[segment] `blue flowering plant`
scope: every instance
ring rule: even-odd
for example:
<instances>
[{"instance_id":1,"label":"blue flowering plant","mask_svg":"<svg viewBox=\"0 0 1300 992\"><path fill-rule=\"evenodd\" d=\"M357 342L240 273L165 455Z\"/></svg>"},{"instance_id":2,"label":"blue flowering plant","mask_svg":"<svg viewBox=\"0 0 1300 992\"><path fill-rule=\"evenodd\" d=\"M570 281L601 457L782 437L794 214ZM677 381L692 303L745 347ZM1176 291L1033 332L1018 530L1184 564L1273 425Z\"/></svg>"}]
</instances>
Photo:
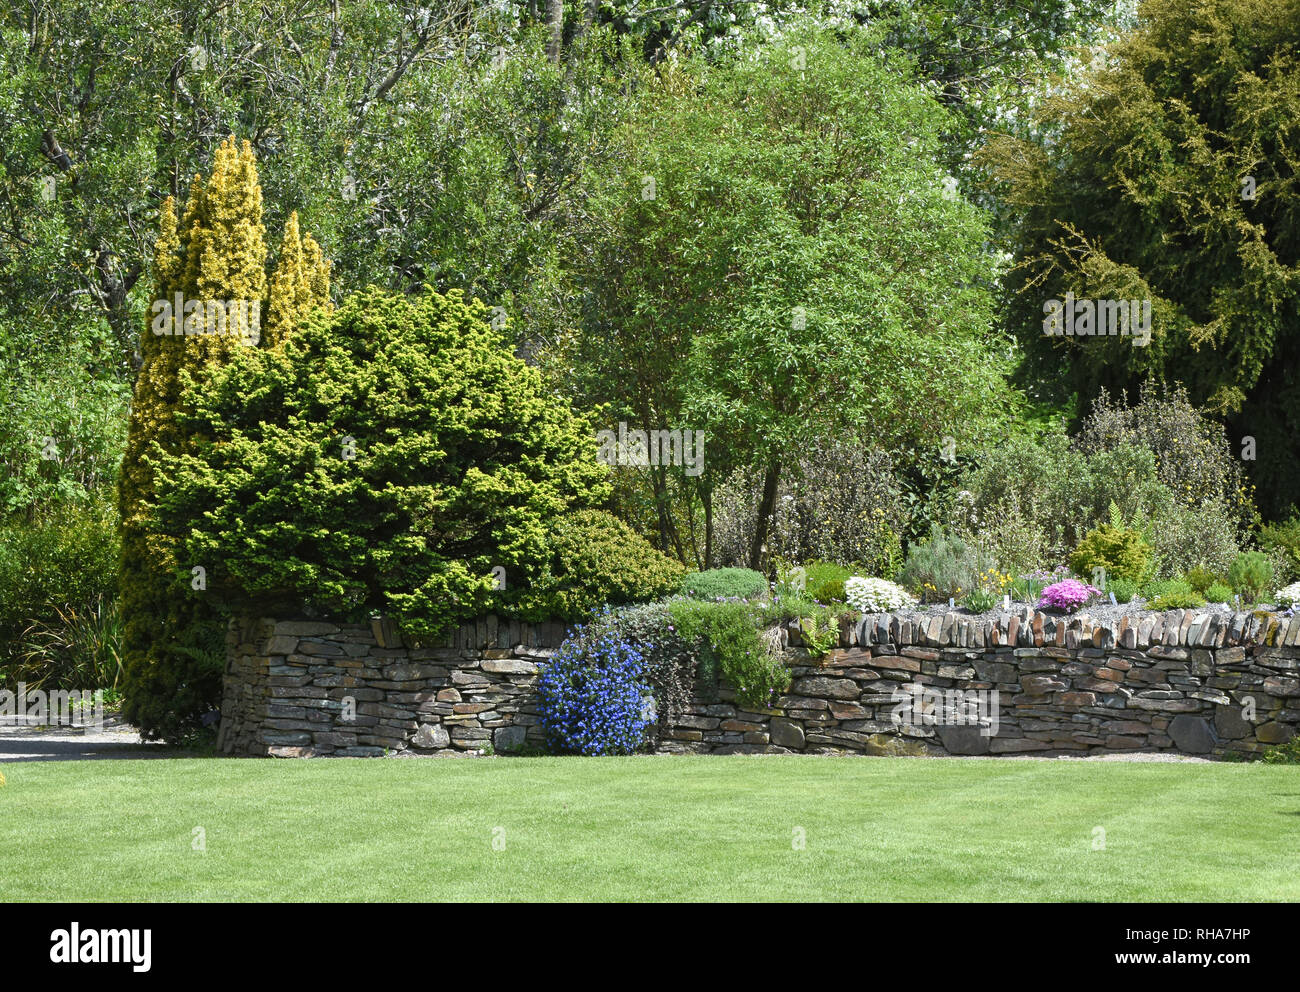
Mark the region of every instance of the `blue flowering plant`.
<instances>
[{"instance_id":1,"label":"blue flowering plant","mask_svg":"<svg viewBox=\"0 0 1300 992\"><path fill-rule=\"evenodd\" d=\"M647 672L647 661L640 646L622 637L617 630L593 625L578 628L558 649L538 679L539 714L549 749L557 753L588 755L629 754L645 740L647 729L654 720L654 707L646 702L651 693Z\"/></svg>"}]
</instances>

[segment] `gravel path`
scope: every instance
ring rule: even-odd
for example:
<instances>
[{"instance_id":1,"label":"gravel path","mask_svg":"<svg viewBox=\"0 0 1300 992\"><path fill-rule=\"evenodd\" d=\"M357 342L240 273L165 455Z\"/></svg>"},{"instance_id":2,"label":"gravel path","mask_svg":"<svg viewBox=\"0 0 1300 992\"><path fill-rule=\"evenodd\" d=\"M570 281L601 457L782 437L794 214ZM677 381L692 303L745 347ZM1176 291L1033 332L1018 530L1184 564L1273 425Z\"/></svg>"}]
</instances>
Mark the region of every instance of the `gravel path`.
<instances>
[{"instance_id":1,"label":"gravel path","mask_svg":"<svg viewBox=\"0 0 1300 992\"><path fill-rule=\"evenodd\" d=\"M106 718L102 728L34 727L0 726L0 762L43 761L171 757L181 756L184 752L161 744L144 742L136 729L111 716Z\"/></svg>"}]
</instances>

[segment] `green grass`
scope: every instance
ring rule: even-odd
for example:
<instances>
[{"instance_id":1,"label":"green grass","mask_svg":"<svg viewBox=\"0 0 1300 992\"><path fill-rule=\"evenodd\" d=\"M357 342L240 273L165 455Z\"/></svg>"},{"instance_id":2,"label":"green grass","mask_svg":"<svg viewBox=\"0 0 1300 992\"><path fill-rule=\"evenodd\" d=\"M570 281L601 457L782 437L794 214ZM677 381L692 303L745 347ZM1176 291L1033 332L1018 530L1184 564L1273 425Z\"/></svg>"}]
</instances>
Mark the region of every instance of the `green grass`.
<instances>
[{"instance_id":1,"label":"green grass","mask_svg":"<svg viewBox=\"0 0 1300 992\"><path fill-rule=\"evenodd\" d=\"M618 759L321 760L128 760L5 764L0 799L0 849L7 853L0 895L5 900L1072 900L1294 900L1300 898L1300 768L1254 764L1156 764L791 757L661 757ZM206 853L190 849L195 826L206 831ZM796 826L806 831L806 849L792 849ZM1095 827L1105 829L1105 850L1092 849ZM494 828L505 846L493 850Z\"/></svg>"}]
</instances>

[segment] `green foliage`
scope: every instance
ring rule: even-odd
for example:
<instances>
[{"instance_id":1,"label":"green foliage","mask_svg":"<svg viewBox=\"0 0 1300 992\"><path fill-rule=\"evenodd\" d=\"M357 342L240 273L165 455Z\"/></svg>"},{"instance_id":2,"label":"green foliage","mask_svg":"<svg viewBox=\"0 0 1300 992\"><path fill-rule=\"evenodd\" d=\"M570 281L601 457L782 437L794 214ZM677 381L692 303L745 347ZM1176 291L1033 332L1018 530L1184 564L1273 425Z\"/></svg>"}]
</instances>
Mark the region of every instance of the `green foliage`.
<instances>
[{"instance_id":1,"label":"green foliage","mask_svg":"<svg viewBox=\"0 0 1300 992\"><path fill-rule=\"evenodd\" d=\"M1091 582L1096 568L1104 568L1107 582L1112 576L1140 583L1149 573L1151 549L1135 529L1114 527L1109 523L1103 523L1089 532L1080 543L1070 558L1070 567L1079 575Z\"/></svg>"},{"instance_id":2,"label":"green foliage","mask_svg":"<svg viewBox=\"0 0 1300 992\"><path fill-rule=\"evenodd\" d=\"M853 570L833 562L813 560L806 564L806 591L816 602L826 604L845 601L844 582L853 575Z\"/></svg>"},{"instance_id":3,"label":"green foliage","mask_svg":"<svg viewBox=\"0 0 1300 992\"><path fill-rule=\"evenodd\" d=\"M961 538L934 527L927 541L912 546L898 577L899 583L929 602L939 602L952 598L959 599L979 585L979 573L992 566L988 554Z\"/></svg>"},{"instance_id":4,"label":"green foliage","mask_svg":"<svg viewBox=\"0 0 1300 992\"><path fill-rule=\"evenodd\" d=\"M1291 765L1300 764L1300 734L1285 743L1273 746L1266 749L1260 759L1262 763Z\"/></svg>"},{"instance_id":5,"label":"green foliage","mask_svg":"<svg viewBox=\"0 0 1300 992\"><path fill-rule=\"evenodd\" d=\"M1227 583L1233 591L1241 595L1244 602L1249 603L1261 602L1270 595L1274 587L1273 563L1269 556L1261 552L1244 552L1234 560L1227 573Z\"/></svg>"},{"instance_id":6,"label":"green foliage","mask_svg":"<svg viewBox=\"0 0 1300 992\"><path fill-rule=\"evenodd\" d=\"M125 441L130 389L117 375L91 372L108 353L99 336L104 329L81 326L44 328L34 316L22 330L0 325L0 474L0 520L18 513L31 514L41 507L91 500L97 489L114 485ZM68 334L65 350L22 359L5 347L31 334L53 337Z\"/></svg>"},{"instance_id":7,"label":"green foliage","mask_svg":"<svg viewBox=\"0 0 1300 992\"><path fill-rule=\"evenodd\" d=\"M1208 587L1203 593L1208 602L1215 603L1225 603L1232 604L1234 600L1234 592L1231 587L1220 582L1215 582Z\"/></svg>"},{"instance_id":8,"label":"green foliage","mask_svg":"<svg viewBox=\"0 0 1300 992\"><path fill-rule=\"evenodd\" d=\"M1166 576L1176 576L1191 568L1205 568L1219 575L1224 574L1241 550L1240 529L1234 521L1228 508L1221 500L1211 500L1194 507L1175 504L1157 514L1145 529L1145 535L1155 549L1154 560L1159 573Z\"/></svg>"},{"instance_id":9,"label":"green foliage","mask_svg":"<svg viewBox=\"0 0 1300 992\"><path fill-rule=\"evenodd\" d=\"M767 579L759 572L744 568L726 567L687 574L681 579L680 592L691 599L712 600L723 598L735 598L748 599L763 595L768 591Z\"/></svg>"},{"instance_id":10,"label":"green foliage","mask_svg":"<svg viewBox=\"0 0 1300 992\"><path fill-rule=\"evenodd\" d=\"M24 651L23 635L31 627L35 633L63 629L63 617L111 614L116 585L119 549L116 514L112 507L98 501L50 507L37 512L32 520L17 516L0 526L0 668L17 663Z\"/></svg>"},{"instance_id":11,"label":"green foliage","mask_svg":"<svg viewBox=\"0 0 1300 992\"><path fill-rule=\"evenodd\" d=\"M612 415L649 424L708 425L708 467L698 484L706 491L739 469L752 471L753 528L743 557L717 560L759 567L782 478L796 473L799 455L819 438L870 437L880 449L928 447L946 433L961 438L1007 411L1013 398L1002 377L1008 363L1005 345L990 330L993 302L983 253L988 234L983 215L958 197L945 195L939 165L947 116L925 89L900 78L864 35L802 25L737 58L686 57L660 65L657 79L637 89L638 101L621 136L619 168L603 174L588 210L606 223L601 237L582 243L576 277L589 288L590 330L552 349L549 362L582 404L609 403ZM645 482L679 534L698 511L668 500L660 473L650 472ZM936 389L933 368L978 367L980 375L956 376ZM864 356L889 376L864 374ZM778 552L792 558L810 557L785 547ZM886 548L887 532L869 540Z\"/></svg>"},{"instance_id":12,"label":"green foliage","mask_svg":"<svg viewBox=\"0 0 1300 992\"><path fill-rule=\"evenodd\" d=\"M1156 524L1175 504L1171 491L1157 479L1155 455L1143 447L1123 445L1089 454L1076 449L1058 425L1036 437L1025 436L983 448L955 484L959 494L954 511L954 525L962 535L987 547L1006 571L1018 573L1065 559L1092 528L1111 522L1112 506L1129 526L1148 531L1150 543L1162 529Z\"/></svg>"},{"instance_id":13,"label":"green foliage","mask_svg":"<svg viewBox=\"0 0 1300 992\"><path fill-rule=\"evenodd\" d=\"M1000 601L1000 597L987 589L975 588L969 591L961 601L962 606L974 613L983 613L992 609Z\"/></svg>"},{"instance_id":14,"label":"green foliage","mask_svg":"<svg viewBox=\"0 0 1300 992\"><path fill-rule=\"evenodd\" d=\"M1233 525L1239 532L1253 523L1258 515L1243 479L1242 462L1231 448L1224 426L1193 406L1185 387L1179 385L1162 393L1151 381L1141 384L1136 404L1126 406L1127 394L1115 399L1103 388L1075 440L1078 449L1088 454L1130 446L1149 450L1155 458L1156 478L1172 493L1179 506L1195 509L1211 503L1227 508Z\"/></svg>"},{"instance_id":15,"label":"green foliage","mask_svg":"<svg viewBox=\"0 0 1300 992\"><path fill-rule=\"evenodd\" d=\"M870 575L893 575L902 562L901 535L908 521L901 486L891 458L881 451L863 452L857 442L832 442L820 437L804 448L782 476L776 492L766 543L766 565L778 559L790 561L828 560ZM732 474L712 495L715 557L720 563L746 563L757 522L762 485L761 473L743 468Z\"/></svg>"},{"instance_id":16,"label":"green foliage","mask_svg":"<svg viewBox=\"0 0 1300 992\"><path fill-rule=\"evenodd\" d=\"M1259 529L1258 538L1261 548L1273 553L1280 566L1279 580L1285 584L1300 578L1300 516L1293 513L1287 520L1265 525Z\"/></svg>"},{"instance_id":17,"label":"green foliage","mask_svg":"<svg viewBox=\"0 0 1300 992\"><path fill-rule=\"evenodd\" d=\"M177 741L194 734L219 703L226 619L193 568L206 569L211 560L188 557L182 545L189 521L164 534L147 516L162 488L156 475L157 458L189 457L196 439L184 418L191 410L182 393L186 386L202 391L206 374L236 353L252 351L261 336L261 304L273 317L276 344L307 308L328 302L328 268L312 241L308 268L286 256L309 247L298 239L296 216L287 235L269 302L262 197L255 156L250 142L237 143L232 135L214 150L210 177L194 174L184 206L178 217L174 197L163 200L154 250L153 300L172 301L178 293L188 303L235 302L246 308L258 306L258 319L228 333L200 333L182 313L143 322L139 345L142 363L136 380L119 490L122 550L119 585L123 618L124 717L139 727L144 737ZM288 529L299 515L288 511L278 524ZM276 298L275 292L290 292L292 300ZM203 509L194 507L193 520L202 516Z\"/></svg>"},{"instance_id":18,"label":"green foliage","mask_svg":"<svg viewBox=\"0 0 1300 992\"><path fill-rule=\"evenodd\" d=\"M290 608L344 617L381 609L417 637L431 637L493 607L539 609L526 583L553 576L551 530L564 514L592 507L609 493L608 470L595 459L595 430L543 387L539 373L516 357L489 323L487 305L429 291L413 298L395 297L374 289L348 298L333 314L317 312L279 350L240 349L201 386L192 380L186 398L193 410L184 425L203 440L191 454L157 456L162 484L152 523L184 546L187 561L207 562L209 593L234 609ZM588 562L582 536L576 530L563 539L571 562ZM607 578L567 577L571 591L608 583ZM505 570L505 593L494 592L493 569ZM668 574L666 567L643 560L657 581ZM597 540L611 538L606 525Z\"/></svg>"},{"instance_id":19,"label":"green foliage","mask_svg":"<svg viewBox=\"0 0 1300 992\"><path fill-rule=\"evenodd\" d=\"M1017 263L1007 284L1015 296L1009 322L1026 350L1025 378L1045 395L1090 397L1135 386L1148 379L1185 382L1191 402L1229 419L1232 438L1254 437L1259 456L1250 466L1264 510L1274 515L1293 499L1300 463L1296 411L1300 406L1300 378L1293 373L1300 357L1300 236L1294 223L1300 192L1294 181L1295 131L1300 118L1300 58L1293 41L1300 33L1300 2L1245 0L1148 0L1140 6L1139 25L1071 85L1039 105L1037 139L998 135L983 154L1020 219L1014 246ZM1128 337L1048 336L1043 333L1044 302L1072 291L1078 299L1151 300L1151 342L1143 348ZM1200 460L1170 470L1198 473Z\"/></svg>"},{"instance_id":20,"label":"green foliage","mask_svg":"<svg viewBox=\"0 0 1300 992\"><path fill-rule=\"evenodd\" d=\"M770 705L775 695L789 686L790 674L779 655L759 633L754 610L746 603L714 603L684 599L671 601L670 608L673 624L682 638L694 645L699 657L700 677L715 684L720 678L735 689L738 702L743 706L763 708Z\"/></svg>"},{"instance_id":21,"label":"green foliage","mask_svg":"<svg viewBox=\"0 0 1300 992\"><path fill-rule=\"evenodd\" d=\"M532 577L527 590L518 600L510 594L508 575L506 602L513 602L515 612L530 620L577 620L603 604L618 605L661 598L678 589L683 573L682 565L659 552L627 525L603 510L579 510L558 519L552 526L549 540L551 555L542 574Z\"/></svg>"},{"instance_id":22,"label":"green foliage","mask_svg":"<svg viewBox=\"0 0 1300 992\"><path fill-rule=\"evenodd\" d=\"M1210 587L1220 582L1220 576L1211 570L1200 566L1196 566L1186 571L1183 576L1183 580L1197 593L1205 594Z\"/></svg>"},{"instance_id":23,"label":"green foliage","mask_svg":"<svg viewBox=\"0 0 1300 992\"><path fill-rule=\"evenodd\" d=\"M1107 592L1112 593L1115 597L1117 603L1125 604L1130 602L1139 593L1139 584L1131 580L1122 578L1109 578L1107 584Z\"/></svg>"},{"instance_id":24,"label":"green foliage","mask_svg":"<svg viewBox=\"0 0 1300 992\"><path fill-rule=\"evenodd\" d=\"M1187 582L1181 579L1173 579L1148 583L1143 589L1144 598L1148 600L1147 605L1151 610L1194 609L1206 605L1205 597L1191 588Z\"/></svg>"},{"instance_id":25,"label":"green foliage","mask_svg":"<svg viewBox=\"0 0 1300 992\"><path fill-rule=\"evenodd\" d=\"M122 624L118 599L100 595L85 606L57 606L53 608L53 617L41 617L24 631L17 664L10 669L9 676L13 682L25 682L29 689L53 689L84 690L117 687L122 669Z\"/></svg>"}]
</instances>

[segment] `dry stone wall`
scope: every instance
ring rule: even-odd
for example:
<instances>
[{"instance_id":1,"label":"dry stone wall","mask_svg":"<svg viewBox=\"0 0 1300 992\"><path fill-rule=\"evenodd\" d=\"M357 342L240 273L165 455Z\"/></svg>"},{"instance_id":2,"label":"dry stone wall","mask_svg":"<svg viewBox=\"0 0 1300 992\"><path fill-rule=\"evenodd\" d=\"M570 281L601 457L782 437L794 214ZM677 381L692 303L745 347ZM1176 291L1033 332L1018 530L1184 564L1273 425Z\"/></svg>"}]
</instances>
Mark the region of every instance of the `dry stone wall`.
<instances>
[{"instance_id":1,"label":"dry stone wall","mask_svg":"<svg viewBox=\"0 0 1300 992\"><path fill-rule=\"evenodd\" d=\"M989 617L945 615L875 615L841 627L839 648L814 659L802 645L797 623L783 631L794 678L773 709L745 709L726 686L700 686L688 710L656 730L655 749L662 752L931 754L1067 754L1143 750L1209 755L1256 752L1291 738L1300 722L1300 619L1268 614L1184 611L1126 616L1100 623L1086 616L1062 617L1024 609ZM487 617L431 645L408 646L389 620L351 626L304 620L248 619L231 622L218 749L237 755L307 756L450 755L483 752L505 753L542 746L535 686L540 667L566 635L563 624L528 624Z\"/></svg>"}]
</instances>

